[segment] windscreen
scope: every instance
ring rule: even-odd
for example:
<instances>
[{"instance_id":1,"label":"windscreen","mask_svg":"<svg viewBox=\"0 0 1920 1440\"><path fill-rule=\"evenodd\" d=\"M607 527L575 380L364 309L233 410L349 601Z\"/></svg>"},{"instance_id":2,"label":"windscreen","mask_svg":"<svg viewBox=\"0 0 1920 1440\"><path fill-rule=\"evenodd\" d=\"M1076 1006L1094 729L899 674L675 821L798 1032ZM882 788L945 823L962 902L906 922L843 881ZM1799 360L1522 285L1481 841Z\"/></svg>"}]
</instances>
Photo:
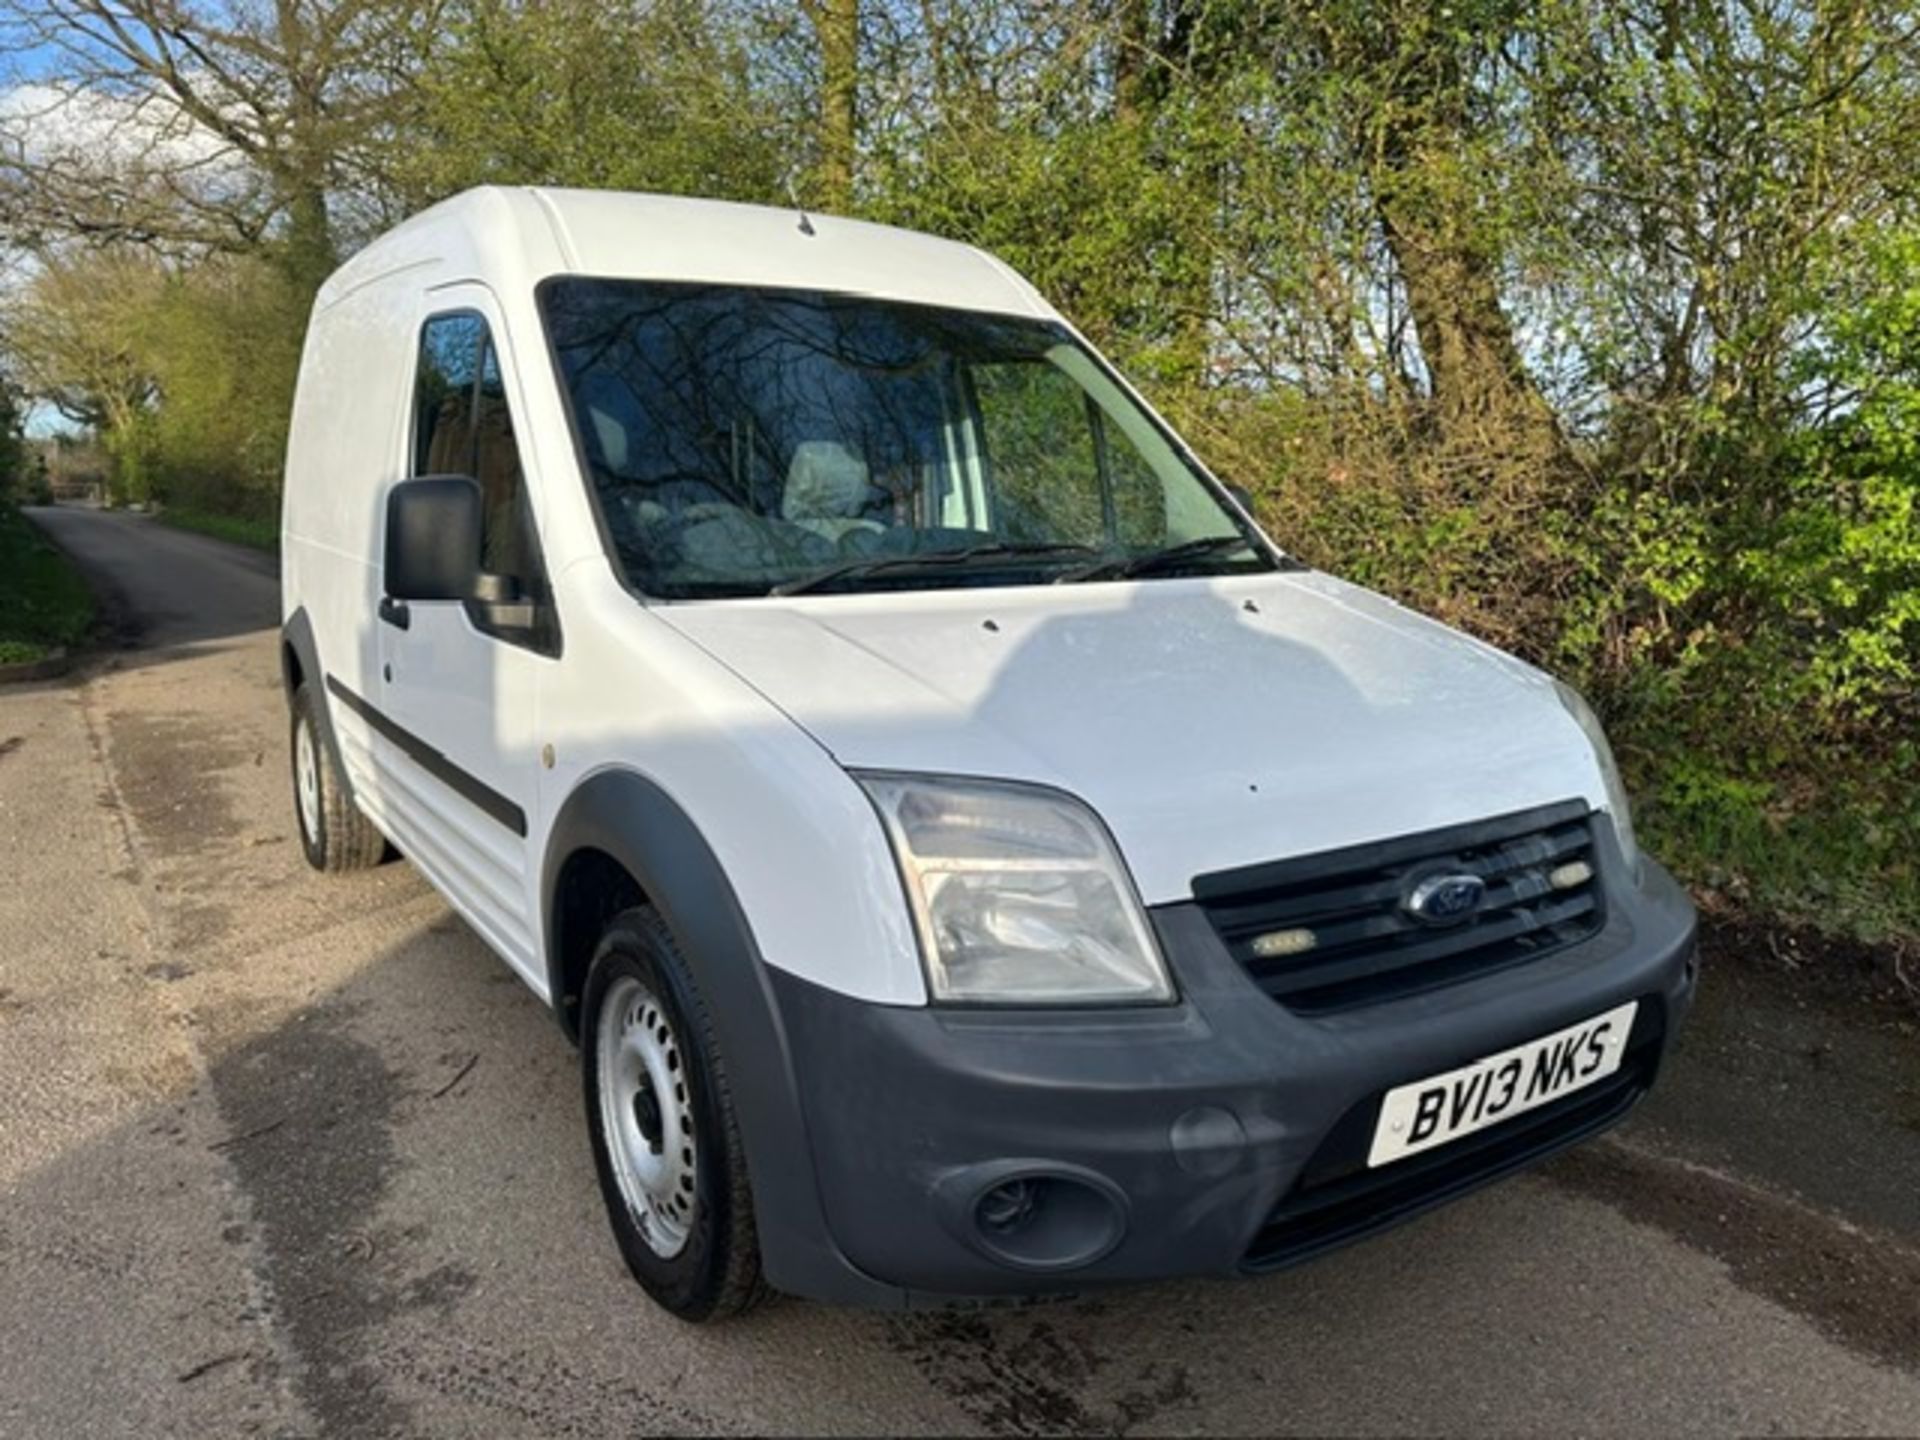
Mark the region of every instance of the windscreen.
<instances>
[{"instance_id":1,"label":"windscreen","mask_svg":"<svg viewBox=\"0 0 1920 1440\"><path fill-rule=\"evenodd\" d=\"M616 559L634 589L668 598L762 594L772 590L1026 583L1188 545L1201 569L1228 570L1271 563L1240 525L1165 434L1062 327L1040 321L801 291L564 278L542 287L541 302L580 449Z\"/></svg>"}]
</instances>

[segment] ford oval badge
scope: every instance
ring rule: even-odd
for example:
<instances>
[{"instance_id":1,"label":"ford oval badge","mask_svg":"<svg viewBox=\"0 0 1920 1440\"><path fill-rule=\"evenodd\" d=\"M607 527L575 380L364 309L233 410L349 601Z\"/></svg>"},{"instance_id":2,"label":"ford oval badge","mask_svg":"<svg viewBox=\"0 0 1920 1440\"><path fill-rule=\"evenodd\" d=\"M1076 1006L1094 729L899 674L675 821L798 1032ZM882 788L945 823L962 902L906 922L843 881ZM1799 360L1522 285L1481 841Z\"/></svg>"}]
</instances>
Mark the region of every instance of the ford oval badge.
<instances>
[{"instance_id":1,"label":"ford oval badge","mask_svg":"<svg viewBox=\"0 0 1920 1440\"><path fill-rule=\"evenodd\" d=\"M1486 884L1478 875L1444 872L1425 876L1407 894L1404 907L1413 917L1429 925L1453 925L1469 920L1480 908L1486 894Z\"/></svg>"}]
</instances>

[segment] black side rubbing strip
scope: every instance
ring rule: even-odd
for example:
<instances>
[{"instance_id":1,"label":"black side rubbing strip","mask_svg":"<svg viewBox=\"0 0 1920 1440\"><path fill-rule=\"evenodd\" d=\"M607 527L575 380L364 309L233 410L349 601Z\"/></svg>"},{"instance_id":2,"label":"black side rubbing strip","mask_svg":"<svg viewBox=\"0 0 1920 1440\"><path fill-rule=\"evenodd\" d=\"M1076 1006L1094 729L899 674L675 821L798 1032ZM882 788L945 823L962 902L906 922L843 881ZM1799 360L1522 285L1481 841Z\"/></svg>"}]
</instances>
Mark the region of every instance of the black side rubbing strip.
<instances>
[{"instance_id":1,"label":"black side rubbing strip","mask_svg":"<svg viewBox=\"0 0 1920 1440\"><path fill-rule=\"evenodd\" d=\"M398 746L413 760L491 818L523 838L527 835L527 822L524 810L510 799L458 766L421 738L402 727L329 674L326 678L327 689L383 736Z\"/></svg>"}]
</instances>

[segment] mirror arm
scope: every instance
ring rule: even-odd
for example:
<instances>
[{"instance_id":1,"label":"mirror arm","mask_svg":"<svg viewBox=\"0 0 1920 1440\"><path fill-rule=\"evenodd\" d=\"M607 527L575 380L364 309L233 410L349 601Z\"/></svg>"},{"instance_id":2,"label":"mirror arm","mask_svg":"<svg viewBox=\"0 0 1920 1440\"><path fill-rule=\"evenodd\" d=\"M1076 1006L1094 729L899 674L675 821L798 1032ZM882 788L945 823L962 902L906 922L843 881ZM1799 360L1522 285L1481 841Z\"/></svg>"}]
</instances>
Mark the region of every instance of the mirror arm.
<instances>
[{"instance_id":1,"label":"mirror arm","mask_svg":"<svg viewBox=\"0 0 1920 1440\"><path fill-rule=\"evenodd\" d=\"M484 607L510 604L525 599L516 577L495 572L481 571L475 575L470 599Z\"/></svg>"},{"instance_id":2,"label":"mirror arm","mask_svg":"<svg viewBox=\"0 0 1920 1440\"><path fill-rule=\"evenodd\" d=\"M531 632L539 626L540 607L532 601L522 599L506 601L475 600L470 603L485 625L492 629L522 632Z\"/></svg>"},{"instance_id":3,"label":"mirror arm","mask_svg":"<svg viewBox=\"0 0 1920 1440\"><path fill-rule=\"evenodd\" d=\"M527 594L515 576L483 571L477 575L468 603L474 617L490 629L520 632L534 632L541 623L543 608L537 598Z\"/></svg>"}]
</instances>

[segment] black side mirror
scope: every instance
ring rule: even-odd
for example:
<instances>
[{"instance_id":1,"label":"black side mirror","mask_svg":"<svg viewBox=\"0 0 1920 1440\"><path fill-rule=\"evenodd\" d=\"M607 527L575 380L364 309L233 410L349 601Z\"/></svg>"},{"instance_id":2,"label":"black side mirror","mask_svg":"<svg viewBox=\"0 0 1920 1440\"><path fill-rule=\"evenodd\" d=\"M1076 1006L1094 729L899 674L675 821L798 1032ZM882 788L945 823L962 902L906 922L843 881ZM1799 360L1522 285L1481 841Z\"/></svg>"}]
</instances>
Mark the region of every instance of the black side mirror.
<instances>
[{"instance_id":1,"label":"black side mirror","mask_svg":"<svg viewBox=\"0 0 1920 1440\"><path fill-rule=\"evenodd\" d=\"M403 480L388 492L385 552L386 595L398 600L467 600L475 596L478 581L482 533L482 497L478 483L466 477L438 476Z\"/></svg>"},{"instance_id":2,"label":"black side mirror","mask_svg":"<svg viewBox=\"0 0 1920 1440\"><path fill-rule=\"evenodd\" d=\"M1223 481L1223 486L1232 498L1251 516L1254 512L1254 500L1251 491L1239 483L1230 481Z\"/></svg>"}]
</instances>

